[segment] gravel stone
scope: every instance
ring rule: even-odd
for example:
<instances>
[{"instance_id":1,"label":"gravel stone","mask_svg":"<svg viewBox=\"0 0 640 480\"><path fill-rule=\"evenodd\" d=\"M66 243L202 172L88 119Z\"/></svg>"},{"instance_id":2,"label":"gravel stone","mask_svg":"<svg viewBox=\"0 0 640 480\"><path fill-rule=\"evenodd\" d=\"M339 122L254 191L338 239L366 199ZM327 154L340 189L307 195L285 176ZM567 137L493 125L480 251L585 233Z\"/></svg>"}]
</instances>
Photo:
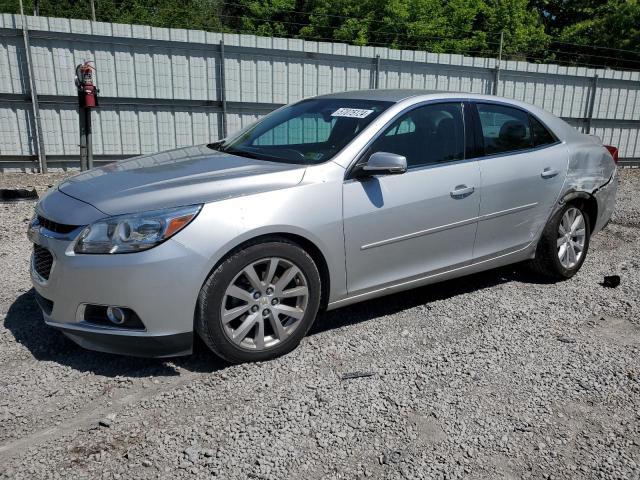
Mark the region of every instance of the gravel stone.
<instances>
[{"instance_id":1,"label":"gravel stone","mask_svg":"<svg viewBox=\"0 0 640 480\"><path fill-rule=\"evenodd\" d=\"M519 266L511 266L358 304L322 314L299 348L283 358L256 364L229 366L198 345L192 357L160 360L121 357L84 350L46 326L36 305L28 274L31 247L24 236L35 202L0 203L0 445L0 477L20 479L45 478L92 478L359 479L477 478L640 479L640 170L622 170L617 210L609 226L592 241L587 259L579 274L566 282L548 283ZM65 174L49 176L0 174L0 188L36 188L39 194ZM602 288L601 281L612 274L621 276L618 288ZM342 381L349 372L369 372L372 376ZM98 427L106 419L111 428Z\"/></svg>"},{"instance_id":2,"label":"gravel stone","mask_svg":"<svg viewBox=\"0 0 640 480\"><path fill-rule=\"evenodd\" d=\"M104 418L98 421L100 426L110 428L112 424L112 422L111 420L107 418Z\"/></svg>"}]
</instances>

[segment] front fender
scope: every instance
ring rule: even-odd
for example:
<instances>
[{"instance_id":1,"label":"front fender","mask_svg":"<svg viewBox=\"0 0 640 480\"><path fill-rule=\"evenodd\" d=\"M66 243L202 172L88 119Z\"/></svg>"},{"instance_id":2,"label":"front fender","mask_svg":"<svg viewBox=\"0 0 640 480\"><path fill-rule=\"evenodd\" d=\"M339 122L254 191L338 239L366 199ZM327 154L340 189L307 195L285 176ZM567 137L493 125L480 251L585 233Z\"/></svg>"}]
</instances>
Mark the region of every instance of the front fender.
<instances>
[{"instance_id":1,"label":"front fender","mask_svg":"<svg viewBox=\"0 0 640 480\"><path fill-rule=\"evenodd\" d=\"M344 236L343 231L341 182L327 182L323 183L302 184L292 188L239 197L206 204L196 219L186 228L173 238L202 257L202 267L195 273L203 284L217 264L231 251L240 245L257 237L267 235L288 234L298 236L313 244L323 256L327 265L330 281L329 302L346 294L346 277L344 255ZM194 307L199 293L194 291Z\"/></svg>"}]
</instances>

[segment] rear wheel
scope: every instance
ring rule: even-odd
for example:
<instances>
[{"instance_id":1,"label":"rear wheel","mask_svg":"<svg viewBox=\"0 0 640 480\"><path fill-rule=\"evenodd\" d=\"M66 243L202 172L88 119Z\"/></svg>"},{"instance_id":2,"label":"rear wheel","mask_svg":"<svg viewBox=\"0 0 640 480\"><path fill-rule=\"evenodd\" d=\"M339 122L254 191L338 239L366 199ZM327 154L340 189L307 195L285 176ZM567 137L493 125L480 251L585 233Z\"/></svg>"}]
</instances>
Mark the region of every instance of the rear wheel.
<instances>
[{"instance_id":1,"label":"rear wheel","mask_svg":"<svg viewBox=\"0 0 640 480\"><path fill-rule=\"evenodd\" d=\"M202 288L199 299L199 311L195 326L203 340L216 354L233 363L268 360L289 352L297 346L314 321L319 307L321 288L319 273L313 260L305 251L295 244L282 240L253 245L230 256L216 268Z\"/></svg>"},{"instance_id":2,"label":"rear wheel","mask_svg":"<svg viewBox=\"0 0 640 480\"><path fill-rule=\"evenodd\" d=\"M543 232L538 245L535 258L532 262L533 269L546 276L557 279L569 279L578 272L586 257L589 245L591 228L588 216L582 206L577 204L567 204L554 215L549 221Z\"/></svg>"}]
</instances>

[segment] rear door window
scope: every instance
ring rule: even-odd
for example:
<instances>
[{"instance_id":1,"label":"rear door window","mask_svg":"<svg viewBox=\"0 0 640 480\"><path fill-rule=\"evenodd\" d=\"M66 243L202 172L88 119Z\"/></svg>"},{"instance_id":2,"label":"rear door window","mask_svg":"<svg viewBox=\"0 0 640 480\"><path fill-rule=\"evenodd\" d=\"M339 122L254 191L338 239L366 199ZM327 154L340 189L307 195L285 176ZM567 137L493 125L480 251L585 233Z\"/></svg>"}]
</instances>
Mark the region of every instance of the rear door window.
<instances>
[{"instance_id":1,"label":"rear door window","mask_svg":"<svg viewBox=\"0 0 640 480\"><path fill-rule=\"evenodd\" d=\"M511 152L532 148L533 142L528 114L521 110L501 105L493 104L486 104L478 103L477 108L482 130L482 135L484 143L484 153L488 155Z\"/></svg>"}]
</instances>

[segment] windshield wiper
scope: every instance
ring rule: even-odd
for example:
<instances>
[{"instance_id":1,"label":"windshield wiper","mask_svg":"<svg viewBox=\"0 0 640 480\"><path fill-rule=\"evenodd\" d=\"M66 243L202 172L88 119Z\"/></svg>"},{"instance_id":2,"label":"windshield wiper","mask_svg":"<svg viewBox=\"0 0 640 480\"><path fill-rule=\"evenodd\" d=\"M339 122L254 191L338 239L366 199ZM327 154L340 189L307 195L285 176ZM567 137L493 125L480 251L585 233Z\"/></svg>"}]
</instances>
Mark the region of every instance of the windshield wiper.
<instances>
[{"instance_id":1,"label":"windshield wiper","mask_svg":"<svg viewBox=\"0 0 640 480\"><path fill-rule=\"evenodd\" d=\"M245 150L237 149L231 147L227 147L225 148L221 148L220 151L234 155L240 156L253 159L257 159L261 160L262 158L259 156L251 152Z\"/></svg>"},{"instance_id":2,"label":"windshield wiper","mask_svg":"<svg viewBox=\"0 0 640 480\"><path fill-rule=\"evenodd\" d=\"M221 152L239 156L247 158L268 161L283 162L284 160L282 158L264 153L260 154L255 153L243 149L239 149L228 146L224 146L224 141L219 141L207 145L207 147Z\"/></svg>"},{"instance_id":3,"label":"windshield wiper","mask_svg":"<svg viewBox=\"0 0 640 480\"><path fill-rule=\"evenodd\" d=\"M228 146L224 146L224 140L220 140L206 145L210 149L222 152L254 159L260 159L256 154L244 150L236 149Z\"/></svg>"}]
</instances>

